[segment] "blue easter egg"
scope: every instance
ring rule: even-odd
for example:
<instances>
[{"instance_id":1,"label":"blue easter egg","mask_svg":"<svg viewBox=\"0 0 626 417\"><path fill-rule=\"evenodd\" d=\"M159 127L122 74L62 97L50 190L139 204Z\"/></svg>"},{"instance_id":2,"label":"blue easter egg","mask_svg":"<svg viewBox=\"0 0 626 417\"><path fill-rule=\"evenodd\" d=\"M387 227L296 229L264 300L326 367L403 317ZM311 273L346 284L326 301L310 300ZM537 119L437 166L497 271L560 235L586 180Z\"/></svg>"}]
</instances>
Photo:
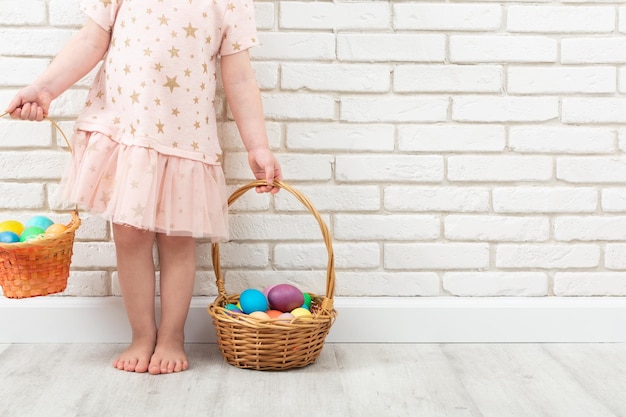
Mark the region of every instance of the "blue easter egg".
<instances>
[{"instance_id":1,"label":"blue easter egg","mask_svg":"<svg viewBox=\"0 0 626 417\"><path fill-rule=\"evenodd\" d=\"M0 242L5 243L12 243L19 242L20 238L17 234L11 231L5 231L0 233Z\"/></svg>"},{"instance_id":2,"label":"blue easter egg","mask_svg":"<svg viewBox=\"0 0 626 417\"><path fill-rule=\"evenodd\" d=\"M267 299L264 294L260 291L255 289L247 289L240 294L239 302L244 313L249 314L255 311L260 311L265 312L268 308L268 303Z\"/></svg>"},{"instance_id":3,"label":"blue easter egg","mask_svg":"<svg viewBox=\"0 0 626 417\"><path fill-rule=\"evenodd\" d=\"M38 227L44 230L44 231L50 226L54 223L52 220L44 216L37 215L32 217L26 222L25 227L25 228L34 227Z\"/></svg>"}]
</instances>

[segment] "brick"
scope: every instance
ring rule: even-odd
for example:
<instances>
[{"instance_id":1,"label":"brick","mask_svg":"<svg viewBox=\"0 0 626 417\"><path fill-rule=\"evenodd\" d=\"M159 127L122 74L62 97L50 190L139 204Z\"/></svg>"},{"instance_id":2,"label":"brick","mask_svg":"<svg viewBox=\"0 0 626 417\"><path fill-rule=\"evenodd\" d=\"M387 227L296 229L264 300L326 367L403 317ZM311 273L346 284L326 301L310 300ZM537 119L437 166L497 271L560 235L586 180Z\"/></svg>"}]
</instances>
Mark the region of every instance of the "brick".
<instances>
[{"instance_id":1,"label":"brick","mask_svg":"<svg viewBox=\"0 0 626 417\"><path fill-rule=\"evenodd\" d=\"M50 0L49 5L49 16L50 24L57 27L77 27L85 23L86 18L85 14L79 9L80 0Z\"/></svg>"},{"instance_id":2,"label":"brick","mask_svg":"<svg viewBox=\"0 0 626 417\"><path fill-rule=\"evenodd\" d=\"M364 1L331 3L321 2L297 2L285 1L280 3L280 27L287 29L385 29L389 28L390 5L380 2L362 2Z\"/></svg>"},{"instance_id":3,"label":"brick","mask_svg":"<svg viewBox=\"0 0 626 417\"><path fill-rule=\"evenodd\" d=\"M254 2L255 12L255 20L256 26L258 30L266 30L274 28L275 24L275 7L274 3L268 2Z\"/></svg>"},{"instance_id":4,"label":"brick","mask_svg":"<svg viewBox=\"0 0 626 417\"><path fill-rule=\"evenodd\" d=\"M316 269L326 269L328 262L328 252L325 244L279 244L274 247L274 266L279 269L293 269L297 270ZM369 242L363 243L349 242L351 243L337 243L333 245L334 259L334 264L336 269L355 268L375 268L379 266L381 262L380 248L378 243Z\"/></svg>"},{"instance_id":5,"label":"brick","mask_svg":"<svg viewBox=\"0 0 626 417\"><path fill-rule=\"evenodd\" d=\"M601 253L599 246L590 244L501 244L496 247L496 268L533 268L556 269L579 268L591 268L599 266Z\"/></svg>"},{"instance_id":6,"label":"brick","mask_svg":"<svg viewBox=\"0 0 626 417\"><path fill-rule=\"evenodd\" d=\"M394 7L394 29L457 31L492 31L497 29L501 26L502 14L502 6L498 4L452 4L430 3L396 3Z\"/></svg>"},{"instance_id":7,"label":"brick","mask_svg":"<svg viewBox=\"0 0 626 417\"><path fill-rule=\"evenodd\" d=\"M588 187L525 186L517 186L513 187L500 187L494 188L492 192L493 204L493 210L498 213L580 213L584 212L591 213L597 209L597 189Z\"/></svg>"},{"instance_id":8,"label":"brick","mask_svg":"<svg viewBox=\"0 0 626 417\"><path fill-rule=\"evenodd\" d=\"M521 35L517 36L495 35L450 35L449 48L450 63L478 63L483 62L487 63L514 62L556 62L558 58L558 44L556 40L546 36Z\"/></svg>"},{"instance_id":9,"label":"brick","mask_svg":"<svg viewBox=\"0 0 626 417\"><path fill-rule=\"evenodd\" d=\"M584 156L561 157L557 159L556 170L556 176L558 180L573 183L626 183L626 178L624 174L626 167L626 158L618 156L609 156L604 157Z\"/></svg>"},{"instance_id":10,"label":"brick","mask_svg":"<svg viewBox=\"0 0 626 417\"><path fill-rule=\"evenodd\" d=\"M232 214L230 221L230 235L231 240L241 241L246 240L252 241L283 240L322 240L321 233L318 224L314 217L308 214L296 214L292 215L284 214ZM328 216L323 216L324 223L329 224Z\"/></svg>"},{"instance_id":11,"label":"brick","mask_svg":"<svg viewBox=\"0 0 626 417\"><path fill-rule=\"evenodd\" d=\"M555 6L547 5L510 5L507 9L507 30L511 32L569 33L602 33L612 32L615 28L615 8L607 6L569 6L559 5Z\"/></svg>"},{"instance_id":12,"label":"brick","mask_svg":"<svg viewBox=\"0 0 626 417\"><path fill-rule=\"evenodd\" d=\"M386 33L371 34L367 33L358 34L340 33L337 36L337 56L341 61L356 62L441 62L445 61L445 51L446 37L442 34L414 34L396 33L392 34Z\"/></svg>"},{"instance_id":13,"label":"brick","mask_svg":"<svg viewBox=\"0 0 626 417\"><path fill-rule=\"evenodd\" d=\"M329 180L332 175L332 166L333 158L331 155L297 154L277 154L276 156L280 163L283 171L289 174L289 180ZM254 179L252 172L249 166L247 153L230 153L225 157L224 168L226 177L232 180L250 180Z\"/></svg>"},{"instance_id":14,"label":"brick","mask_svg":"<svg viewBox=\"0 0 626 417\"><path fill-rule=\"evenodd\" d=\"M425 182L440 182L443 178L443 158L439 156L423 155L372 156L366 155L337 155L335 163L335 175L337 180L349 182L364 181Z\"/></svg>"},{"instance_id":15,"label":"brick","mask_svg":"<svg viewBox=\"0 0 626 417\"><path fill-rule=\"evenodd\" d=\"M383 151L392 152L395 147L395 127L390 124L349 124L291 123L286 125L286 147L291 151L369 151L378 152Z\"/></svg>"},{"instance_id":16,"label":"brick","mask_svg":"<svg viewBox=\"0 0 626 417\"><path fill-rule=\"evenodd\" d=\"M384 206L387 211L446 212L484 212L489 210L489 203L490 197L488 188L476 187L425 186L411 186L391 185L384 188Z\"/></svg>"},{"instance_id":17,"label":"brick","mask_svg":"<svg viewBox=\"0 0 626 417\"><path fill-rule=\"evenodd\" d=\"M342 64L305 64L294 63L281 65L281 89L287 90L327 91L342 92L384 92L389 91L391 83L391 69L388 65Z\"/></svg>"},{"instance_id":18,"label":"brick","mask_svg":"<svg viewBox=\"0 0 626 417\"><path fill-rule=\"evenodd\" d=\"M112 268L116 267L116 263L115 248L113 242L81 242L79 241L74 243L72 262L72 266L75 268Z\"/></svg>"},{"instance_id":19,"label":"brick","mask_svg":"<svg viewBox=\"0 0 626 417\"><path fill-rule=\"evenodd\" d=\"M590 67L528 67L509 67L507 71L507 89L509 93L522 94L562 94L612 93L616 91L617 73L616 68L596 66Z\"/></svg>"},{"instance_id":20,"label":"brick","mask_svg":"<svg viewBox=\"0 0 626 417\"><path fill-rule=\"evenodd\" d=\"M279 81L279 64L274 62L263 62L255 61L252 65L260 90L272 90L278 87Z\"/></svg>"},{"instance_id":21,"label":"brick","mask_svg":"<svg viewBox=\"0 0 626 417\"><path fill-rule=\"evenodd\" d=\"M418 296L436 296L440 295L440 280L437 273L416 271L408 272L353 271L339 271L336 283L336 295L343 295L379 297L382 294L396 294L403 297Z\"/></svg>"},{"instance_id":22,"label":"brick","mask_svg":"<svg viewBox=\"0 0 626 417\"><path fill-rule=\"evenodd\" d=\"M585 98L579 97L570 97L562 99L562 114L561 118L563 123L584 123L589 124L612 123L622 123L626 122L626 99L622 98L602 97L604 98L594 97Z\"/></svg>"},{"instance_id":23,"label":"brick","mask_svg":"<svg viewBox=\"0 0 626 417\"><path fill-rule=\"evenodd\" d=\"M548 295L548 286L549 280L546 273L538 272L445 272L443 279L443 288L452 295L457 296L511 296L515 297L544 296Z\"/></svg>"},{"instance_id":24,"label":"brick","mask_svg":"<svg viewBox=\"0 0 626 417\"><path fill-rule=\"evenodd\" d=\"M63 29L6 29L0 28L0 39L4 40L0 44L0 55L11 56L19 56L48 57L56 55L75 33L75 30Z\"/></svg>"},{"instance_id":25,"label":"brick","mask_svg":"<svg viewBox=\"0 0 626 417\"><path fill-rule=\"evenodd\" d=\"M510 126L509 131L509 147L515 152L540 153L570 154L603 153L613 153L615 149L615 129L608 127L562 126Z\"/></svg>"},{"instance_id":26,"label":"brick","mask_svg":"<svg viewBox=\"0 0 626 417\"><path fill-rule=\"evenodd\" d=\"M626 282L622 273L610 272L560 272L555 274L554 279L554 294L557 296L622 296L626 295Z\"/></svg>"},{"instance_id":27,"label":"brick","mask_svg":"<svg viewBox=\"0 0 626 417\"><path fill-rule=\"evenodd\" d=\"M47 147L51 145L52 141L52 129L48 122L42 123L18 121L6 118L0 119L0 148L10 149L11 148L38 147Z\"/></svg>"},{"instance_id":28,"label":"brick","mask_svg":"<svg viewBox=\"0 0 626 417\"><path fill-rule=\"evenodd\" d=\"M604 212L626 212L626 188L619 187L612 187L608 188L601 189L601 207Z\"/></svg>"},{"instance_id":29,"label":"brick","mask_svg":"<svg viewBox=\"0 0 626 417\"><path fill-rule=\"evenodd\" d=\"M452 104L452 120L457 121L472 122L541 122L556 119L559 115L559 102L557 98L551 97L517 97L507 96L503 97L491 96L460 96L453 98Z\"/></svg>"},{"instance_id":30,"label":"brick","mask_svg":"<svg viewBox=\"0 0 626 417\"><path fill-rule=\"evenodd\" d=\"M218 134L221 146L223 150L245 151L245 147L240 135L237 127L235 121L230 121L228 122L220 123L218 126ZM265 124L268 141L271 149L276 150L280 150L283 135L282 130L282 126L278 123L266 122Z\"/></svg>"},{"instance_id":31,"label":"brick","mask_svg":"<svg viewBox=\"0 0 626 417\"><path fill-rule=\"evenodd\" d=\"M389 270L402 269L434 269L439 270L488 268L490 256L488 244L484 243L385 243L384 248L384 267Z\"/></svg>"},{"instance_id":32,"label":"brick","mask_svg":"<svg viewBox=\"0 0 626 417\"><path fill-rule=\"evenodd\" d=\"M334 35L329 33L271 32L259 32L260 45L254 48L250 49L250 56L255 59L260 60L322 60L320 61L336 59L335 50L335 39Z\"/></svg>"},{"instance_id":33,"label":"brick","mask_svg":"<svg viewBox=\"0 0 626 417\"><path fill-rule=\"evenodd\" d=\"M582 215L578 216L561 216L554 219L554 236L556 240L565 241L594 241L619 240L624 239L624 232L626 225L626 216L587 216Z\"/></svg>"},{"instance_id":34,"label":"brick","mask_svg":"<svg viewBox=\"0 0 626 417\"><path fill-rule=\"evenodd\" d=\"M423 152L481 152L500 151L504 150L506 133L503 126L481 125L438 125L407 125L398 127L398 150L405 152L410 152L414 151Z\"/></svg>"},{"instance_id":35,"label":"brick","mask_svg":"<svg viewBox=\"0 0 626 417\"><path fill-rule=\"evenodd\" d=\"M447 97L428 97L412 96L408 97L388 96L377 97L369 96L349 96L341 98L341 113L340 120L350 122L434 122L447 120L449 101Z\"/></svg>"},{"instance_id":36,"label":"brick","mask_svg":"<svg viewBox=\"0 0 626 417\"><path fill-rule=\"evenodd\" d=\"M263 98L264 112L267 118L277 120L332 120L335 116L335 97L324 95L293 94L285 93L283 94L263 94Z\"/></svg>"},{"instance_id":37,"label":"brick","mask_svg":"<svg viewBox=\"0 0 626 417\"><path fill-rule=\"evenodd\" d=\"M550 157L542 156L510 156L506 155L484 156L471 156L452 156L448 158L448 167L447 178L451 181L486 181L495 182L518 181L546 181L552 178L553 162Z\"/></svg>"},{"instance_id":38,"label":"brick","mask_svg":"<svg viewBox=\"0 0 626 417\"><path fill-rule=\"evenodd\" d=\"M366 215L352 214L347 215L337 214L334 218L334 235L336 239L343 240L366 240L370 241L383 240L433 240L439 237L440 233L440 221L437 216L427 215L407 215L403 214L385 215L380 215L370 214Z\"/></svg>"},{"instance_id":39,"label":"brick","mask_svg":"<svg viewBox=\"0 0 626 417\"><path fill-rule=\"evenodd\" d=\"M379 211L381 204L380 190L378 186L371 185L355 186L335 185L337 186L317 185L298 185L297 189L306 196L318 211L327 212ZM275 196L275 206L277 210L286 211L302 211L307 210L302 203L288 192L281 192Z\"/></svg>"},{"instance_id":40,"label":"brick","mask_svg":"<svg viewBox=\"0 0 626 417\"><path fill-rule=\"evenodd\" d=\"M550 220L546 217L525 217L509 216L487 215L460 215L452 214L445 217L444 222L445 237L449 240L482 241L508 241L521 242L544 241L548 240L550 233Z\"/></svg>"},{"instance_id":41,"label":"brick","mask_svg":"<svg viewBox=\"0 0 626 417\"><path fill-rule=\"evenodd\" d=\"M110 233L110 225L108 221L99 215L95 214L88 214L79 209L79 216L81 220L81 225L77 230L75 236L76 240L87 241L107 241L112 237L112 233ZM71 220L70 213L63 215L61 220L64 224L68 224Z\"/></svg>"},{"instance_id":42,"label":"brick","mask_svg":"<svg viewBox=\"0 0 626 417\"><path fill-rule=\"evenodd\" d=\"M626 269L626 243L608 243L605 248L605 257L604 255L605 263L605 267L610 270L622 270Z\"/></svg>"},{"instance_id":43,"label":"brick","mask_svg":"<svg viewBox=\"0 0 626 417\"><path fill-rule=\"evenodd\" d=\"M47 6L45 0L30 0L12 1L2 1L2 9L0 19L0 24L5 25L10 25L15 26L19 25L40 26L45 24L47 19Z\"/></svg>"},{"instance_id":44,"label":"brick","mask_svg":"<svg viewBox=\"0 0 626 417\"><path fill-rule=\"evenodd\" d=\"M29 84L42 72L49 66L49 59L34 58L30 59L11 57L0 57L0 71L3 75L0 79L0 87L20 86Z\"/></svg>"},{"instance_id":45,"label":"brick","mask_svg":"<svg viewBox=\"0 0 626 417\"><path fill-rule=\"evenodd\" d=\"M564 38L561 42L561 63L566 64L591 64L622 63L626 62L626 40L622 37L585 37L581 38Z\"/></svg>"},{"instance_id":46,"label":"brick","mask_svg":"<svg viewBox=\"0 0 626 417\"><path fill-rule=\"evenodd\" d=\"M0 180L6 180L21 179L26 180L59 179L63 169L67 155L63 152L45 151L32 151L28 152L10 151L0 153Z\"/></svg>"},{"instance_id":47,"label":"brick","mask_svg":"<svg viewBox=\"0 0 626 417\"><path fill-rule=\"evenodd\" d=\"M269 266L269 249L267 244L263 243L250 243L228 242L219 245L220 253L220 266L227 268L263 268ZM196 246L196 251L197 267L212 269L212 252L210 243L201 243Z\"/></svg>"},{"instance_id":48,"label":"brick","mask_svg":"<svg viewBox=\"0 0 626 417\"><path fill-rule=\"evenodd\" d=\"M481 65L475 66L430 64L432 65L398 65L394 70L394 91L402 93L406 92L443 93L449 92L462 93L499 93L502 89L502 67L498 65Z\"/></svg>"},{"instance_id":49,"label":"brick","mask_svg":"<svg viewBox=\"0 0 626 417\"><path fill-rule=\"evenodd\" d=\"M44 203L44 186L40 183L27 183L5 182L0 182L0 195L4 196L0 203L0 208L5 209L34 209L43 207Z\"/></svg>"},{"instance_id":50,"label":"brick","mask_svg":"<svg viewBox=\"0 0 626 417\"><path fill-rule=\"evenodd\" d=\"M72 271L68 279L67 287L63 293L64 296L99 297L102 297L110 295L111 280L108 272L102 271Z\"/></svg>"}]
</instances>

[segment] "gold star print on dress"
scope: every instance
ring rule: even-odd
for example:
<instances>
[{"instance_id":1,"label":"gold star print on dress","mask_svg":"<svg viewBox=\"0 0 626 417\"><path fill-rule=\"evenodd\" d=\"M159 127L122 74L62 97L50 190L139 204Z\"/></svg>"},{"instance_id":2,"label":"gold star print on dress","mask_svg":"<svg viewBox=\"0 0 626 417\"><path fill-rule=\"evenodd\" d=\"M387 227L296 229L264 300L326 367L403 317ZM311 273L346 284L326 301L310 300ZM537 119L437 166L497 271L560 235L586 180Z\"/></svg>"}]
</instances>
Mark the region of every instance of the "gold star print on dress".
<instances>
[{"instance_id":1,"label":"gold star print on dress","mask_svg":"<svg viewBox=\"0 0 626 417\"><path fill-rule=\"evenodd\" d=\"M221 167L222 155L218 139L215 109L215 93L217 81L217 58L221 55L234 54L255 46L257 37L252 0L80 0L81 10L98 25L111 33L110 46L75 125L79 143L72 167L64 180L63 198L84 203L87 209L142 228L183 235L210 236L217 241L228 235L224 205L227 198ZM215 219L223 215L221 223Z\"/></svg>"}]
</instances>

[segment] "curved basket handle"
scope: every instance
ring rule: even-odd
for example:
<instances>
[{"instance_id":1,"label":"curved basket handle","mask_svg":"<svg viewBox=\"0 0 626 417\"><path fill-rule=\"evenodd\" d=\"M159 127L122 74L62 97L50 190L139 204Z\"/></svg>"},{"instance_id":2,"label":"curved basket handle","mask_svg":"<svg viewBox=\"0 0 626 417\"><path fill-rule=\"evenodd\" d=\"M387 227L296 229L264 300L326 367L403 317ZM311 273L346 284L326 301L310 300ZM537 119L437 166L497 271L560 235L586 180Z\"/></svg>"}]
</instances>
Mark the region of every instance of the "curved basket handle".
<instances>
[{"instance_id":1,"label":"curved basket handle","mask_svg":"<svg viewBox=\"0 0 626 417\"><path fill-rule=\"evenodd\" d=\"M296 197L309 211L314 216L318 223L322 233L328 254L328 258L326 280L326 296L322 303L323 310L332 310L335 284L334 255L330 233L326 224L307 197L292 187L282 182L275 180L273 186L286 190ZM225 298L227 295L224 284L220 263L219 244L215 242L212 246L212 255L213 267L216 277L216 282L219 295ZM267 180L257 180L249 183L236 190L228 199L228 205L230 206L247 191L258 186L268 185Z\"/></svg>"},{"instance_id":2,"label":"curved basket handle","mask_svg":"<svg viewBox=\"0 0 626 417\"><path fill-rule=\"evenodd\" d=\"M64 140L67 145L70 152L71 154L73 151L71 145L66 135L62 129L60 127L56 121L48 116L43 117L50 122L58 131L62 136ZM3 113L0 117L0 118L8 115L8 113Z\"/></svg>"}]
</instances>

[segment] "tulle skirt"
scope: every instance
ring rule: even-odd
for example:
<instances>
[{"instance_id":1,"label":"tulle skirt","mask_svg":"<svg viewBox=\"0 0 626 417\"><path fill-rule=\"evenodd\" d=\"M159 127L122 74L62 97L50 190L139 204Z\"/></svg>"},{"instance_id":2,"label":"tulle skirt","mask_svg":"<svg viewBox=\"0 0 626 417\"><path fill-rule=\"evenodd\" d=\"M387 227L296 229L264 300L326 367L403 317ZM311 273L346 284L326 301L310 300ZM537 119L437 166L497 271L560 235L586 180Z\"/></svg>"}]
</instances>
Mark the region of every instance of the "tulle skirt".
<instances>
[{"instance_id":1,"label":"tulle skirt","mask_svg":"<svg viewBox=\"0 0 626 417\"><path fill-rule=\"evenodd\" d=\"M76 204L87 211L100 214L112 222L174 236L190 236L198 238L209 238L214 242L228 240L228 217L227 192L222 167L160 153L150 148L120 144L102 133L79 131L74 132L72 157L61 183L59 198Z\"/></svg>"}]
</instances>

